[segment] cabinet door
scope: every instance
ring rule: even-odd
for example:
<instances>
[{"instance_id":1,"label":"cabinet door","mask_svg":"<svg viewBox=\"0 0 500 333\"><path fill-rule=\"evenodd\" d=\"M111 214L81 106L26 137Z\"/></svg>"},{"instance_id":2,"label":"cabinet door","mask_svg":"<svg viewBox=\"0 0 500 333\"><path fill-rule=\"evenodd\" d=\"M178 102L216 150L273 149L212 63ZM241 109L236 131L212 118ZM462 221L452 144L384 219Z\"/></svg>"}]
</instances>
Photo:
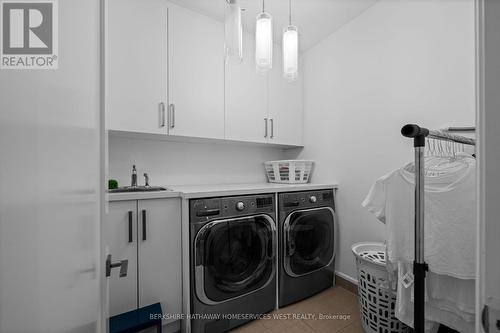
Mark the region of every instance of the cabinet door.
<instances>
[{"instance_id":1,"label":"cabinet door","mask_svg":"<svg viewBox=\"0 0 500 333\"><path fill-rule=\"evenodd\" d=\"M109 249L113 262L124 260L128 260L128 271L126 277L119 277L119 269L113 269L109 281L109 296L110 316L126 312L137 308L137 212L137 201L120 201L109 203L109 211L104 222L104 240L105 244Z\"/></svg>"},{"instance_id":2,"label":"cabinet door","mask_svg":"<svg viewBox=\"0 0 500 333\"><path fill-rule=\"evenodd\" d=\"M161 302L164 313L182 313L182 288L181 271L182 267L181 260L182 256L181 241L181 202L179 198L167 199L141 200L138 203L139 252L139 307L146 306L157 302ZM175 320L165 320L164 324L170 322Z\"/></svg>"},{"instance_id":3,"label":"cabinet door","mask_svg":"<svg viewBox=\"0 0 500 333\"><path fill-rule=\"evenodd\" d=\"M169 81L170 91L169 102L171 106L169 121L169 134L174 135L210 138L224 138L224 28L223 23L184 8L171 4L169 8Z\"/></svg>"},{"instance_id":4,"label":"cabinet door","mask_svg":"<svg viewBox=\"0 0 500 333\"><path fill-rule=\"evenodd\" d=\"M225 91L226 115L225 119L226 129L226 139L253 142L266 142L269 135L266 136L266 126L268 95L268 81L267 74L258 74L256 70L254 58L255 49L254 36L248 33L243 33L243 62L239 64L227 63L225 77Z\"/></svg>"},{"instance_id":5,"label":"cabinet door","mask_svg":"<svg viewBox=\"0 0 500 333\"><path fill-rule=\"evenodd\" d=\"M167 6L166 0L109 0L109 13L108 17L109 35L109 56L108 60L109 76L109 102L108 129L149 133L160 133L167 134L167 127L163 123L162 103L167 103Z\"/></svg>"},{"instance_id":6,"label":"cabinet door","mask_svg":"<svg viewBox=\"0 0 500 333\"><path fill-rule=\"evenodd\" d=\"M295 145L302 145L303 113L303 97L302 85L303 79L300 75L297 81L290 82L285 79L282 74L282 48L279 44L274 46L273 68L270 72L269 77L269 118L272 119L272 128L269 130L273 132L273 136L268 142L273 143Z\"/></svg>"}]
</instances>

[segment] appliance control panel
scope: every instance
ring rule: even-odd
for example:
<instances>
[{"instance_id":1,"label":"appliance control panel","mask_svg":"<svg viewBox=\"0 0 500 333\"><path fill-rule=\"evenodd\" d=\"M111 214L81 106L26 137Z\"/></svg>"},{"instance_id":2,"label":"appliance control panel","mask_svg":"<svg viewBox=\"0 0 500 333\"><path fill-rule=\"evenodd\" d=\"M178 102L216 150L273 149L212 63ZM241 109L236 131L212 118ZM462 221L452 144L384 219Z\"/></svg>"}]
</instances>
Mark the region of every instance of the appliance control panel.
<instances>
[{"instance_id":1,"label":"appliance control panel","mask_svg":"<svg viewBox=\"0 0 500 333\"><path fill-rule=\"evenodd\" d=\"M243 196L197 199L190 199L190 221L194 223L229 217L262 214L269 214L273 215L275 211L275 198L274 194L265 194L261 195Z\"/></svg>"},{"instance_id":2,"label":"appliance control panel","mask_svg":"<svg viewBox=\"0 0 500 333\"><path fill-rule=\"evenodd\" d=\"M298 208L311 208L323 206L329 206L333 207L334 201L334 195L333 190L318 190L316 191L295 192L281 193L279 196L279 206L280 210L294 210Z\"/></svg>"}]
</instances>

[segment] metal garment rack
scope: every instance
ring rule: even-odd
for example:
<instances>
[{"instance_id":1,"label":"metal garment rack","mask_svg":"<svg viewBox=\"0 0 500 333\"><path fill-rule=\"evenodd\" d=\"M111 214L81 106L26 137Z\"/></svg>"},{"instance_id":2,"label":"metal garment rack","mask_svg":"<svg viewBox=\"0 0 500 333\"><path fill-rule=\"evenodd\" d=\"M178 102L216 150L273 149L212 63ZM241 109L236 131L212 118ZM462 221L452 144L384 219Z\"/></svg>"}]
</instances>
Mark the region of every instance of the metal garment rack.
<instances>
[{"instance_id":1,"label":"metal garment rack","mask_svg":"<svg viewBox=\"0 0 500 333\"><path fill-rule=\"evenodd\" d=\"M414 139L415 159L415 211L414 260L413 264L414 284L414 331L417 333L423 333L425 328L425 277L428 270L428 266L424 258L424 227L425 165L424 157L426 138L455 142L475 146L475 139L452 134L446 132L427 129L414 124L407 124L401 130L401 134L406 137ZM466 129L471 132L471 127Z\"/></svg>"},{"instance_id":2,"label":"metal garment rack","mask_svg":"<svg viewBox=\"0 0 500 333\"><path fill-rule=\"evenodd\" d=\"M467 132L471 133L475 132L476 128L474 127L448 127L443 129L442 130L442 131L447 132L458 132L467 133Z\"/></svg>"}]
</instances>

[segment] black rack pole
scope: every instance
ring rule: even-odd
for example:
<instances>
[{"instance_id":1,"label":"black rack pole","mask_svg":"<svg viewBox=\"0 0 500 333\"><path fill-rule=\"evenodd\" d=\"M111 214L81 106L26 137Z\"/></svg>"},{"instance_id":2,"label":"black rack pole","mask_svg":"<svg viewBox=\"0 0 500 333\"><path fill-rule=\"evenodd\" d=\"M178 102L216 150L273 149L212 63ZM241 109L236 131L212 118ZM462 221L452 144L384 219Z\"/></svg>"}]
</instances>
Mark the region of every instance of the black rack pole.
<instances>
[{"instance_id":1,"label":"black rack pole","mask_svg":"<svg viewBox=\"0 0 500 333\"><path fill-rule=\"evenodd\" d=\"M414 331L417 333L423 333L425 328L425 278L428 268L424 258L424 228L425 176L424 155L426 138L430 132L427 128L422 128L416 125L410 124L404 126L401 131L402 135L414 139L415 159L415 211L414 260L413 264L414 284Z\"/></svg>"}]
</instances>

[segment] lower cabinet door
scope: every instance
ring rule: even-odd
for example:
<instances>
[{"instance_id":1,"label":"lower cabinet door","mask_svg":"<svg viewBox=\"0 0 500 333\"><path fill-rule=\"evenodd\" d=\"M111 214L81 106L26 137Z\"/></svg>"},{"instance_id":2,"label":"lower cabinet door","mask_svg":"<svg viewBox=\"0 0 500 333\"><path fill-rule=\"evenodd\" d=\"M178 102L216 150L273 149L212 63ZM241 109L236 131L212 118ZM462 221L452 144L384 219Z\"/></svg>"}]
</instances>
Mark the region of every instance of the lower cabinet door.
<instances>
[{"instance_id":1,"label":"lower cabinet door","mask_svg":"<svg viewBox=\"0 0 500 333\"><path fill-rule=\"evenodd\" d=\"M182 310L182 288L181 271L182 267L181 258L181 201L178 197L169 199L162 199L142 200L138 201L138 249L139 265L138 269L139 303L140 308L154 303L161 302L164 314L180 314ZM165 324L175 321L175 319L162 321Z\"/></svg>"},{"instance_id":2,"label":"lower cabinet door","mask_svg":"<svg viewBox=\"0 0 500 333\"><path fill-rule=\"evenodd\" d=\"M128 269L126 277L119 277L119 268L112 269L109 279L109 314L112 316L136 309L138 304L137 295L137 201L120 201L109 203L109 212L104 222L104 233L103 237L105 244L105 248L112 257L113 262L124 260L128 260Z\"/></svg>"}]
</instances>

